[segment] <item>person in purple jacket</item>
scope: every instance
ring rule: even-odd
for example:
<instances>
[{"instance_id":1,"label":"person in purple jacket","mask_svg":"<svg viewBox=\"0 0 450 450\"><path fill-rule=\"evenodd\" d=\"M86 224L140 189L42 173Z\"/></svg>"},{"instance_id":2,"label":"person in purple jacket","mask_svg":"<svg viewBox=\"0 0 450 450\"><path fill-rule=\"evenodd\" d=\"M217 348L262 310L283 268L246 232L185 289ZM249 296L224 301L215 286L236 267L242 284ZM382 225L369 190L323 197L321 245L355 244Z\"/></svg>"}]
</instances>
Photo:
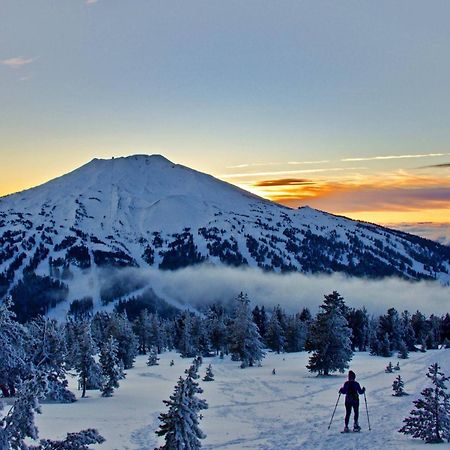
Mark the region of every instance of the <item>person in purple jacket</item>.
<instances>
[{"instance_id":1,"label":"person in purple jacket","mask_svg":"<svg viewBox=\"0 0 450 450\"><path fill-rule=\"evenodd\" d=\"M345 406L346 410L345 421L345 425L344 432L349 432L348 426L352 408L354 412L354 426L353 431L357 432L361 430L361 429L358 423L359 413L359 395L365 393L365 387L361 388L360 384L355 381L356 376L354 372L350 370L348 374L348 382L347 380L341 389L340 387L339 393L345 395Z\"/></svg>"}]
</instances>

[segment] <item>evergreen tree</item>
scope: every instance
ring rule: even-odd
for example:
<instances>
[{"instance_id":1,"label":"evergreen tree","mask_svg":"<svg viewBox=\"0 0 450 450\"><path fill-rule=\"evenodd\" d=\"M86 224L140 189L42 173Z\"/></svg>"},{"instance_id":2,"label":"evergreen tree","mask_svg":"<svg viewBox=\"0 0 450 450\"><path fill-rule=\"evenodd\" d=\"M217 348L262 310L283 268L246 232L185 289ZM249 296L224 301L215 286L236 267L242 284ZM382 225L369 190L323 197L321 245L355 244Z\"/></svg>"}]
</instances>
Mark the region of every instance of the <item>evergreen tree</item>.
<instances>
[{"instance_id":1,"label":"evergreen tree","mask_svg":"<svg viewBox=\"0 0 450 450\"><path fill-rule=\"evenodd\" d=\"M236 300L234 318L230 326L230 350L233 361L241 361L241 367L244 368L248 366L252 366L262 360L264 356L263 346L261 340L256 324L252 321L252 315L249 306L250 302L246 294L240 293Z\"/></svg>"},{"instance_id":2,"label":"evergreen tree","mask_svg":"<svg viewBox=\"0 0 450 450\"><path fill-rule=\"evenodd\" d=\"M265 339L265 337L267 329L267 325L268 323L266 311L264 306L263 305L260 309L258 305L256 305L252 312L253 321L254 321L257 326L258 330L259 333L262 339Z\"/></svg>"},{"instance_id":3,"label":"evergreen tree","mask_svg":"<svg viewBox=\"0 0 450 450\"><path fill-rule=\"evenodd\" d=\"M144 309L139 312L138 316L135 320L133 325L133 329L137 338L138 344L138 353L142 355L146 355L147 351L150 346L151 322L150 316L147 309Z\"/></svg>"},{"instance_id":4,"label":"evergreen tree","mask_svg":"<svg viewBox=\"0 0 450 450\"><path fill-rule=\"evenodd\" d=\"M407 346L405 342L401 340L400 347L398 350L398 358L403 359L407 359L409 356L409 354Z\"/></svg>"},{"instance_id":5,"label":"evergreen tree","mask_svg":"<svg viewBox=\"0 0 450 450\"><path fill-rule=\"evenodd\" d=\"M440 342L440 329L441 323L440 318L432 314L427 321L429 331L426 338L427 349L437 349Z\"/></svg>"},{"instance_id":6,"label":"evergreen tree","mask_svg":"<svg viewBox=\"0 0 450 450\"><path fill-rule=\"evenodd\" d=\"M353 355L350 338L351 334L345 315L346 311L344 300L335 290L332 294L326 295L324 303L320 306L321 310L312 324L310 330L310 338L312 346L315 350L310 358L307 367L311 372L318 372L319 374L328 375L332 372L337 371L342 372L349 367L349 362Z\"/></svg>"},{"instance_id":7,"label":"evergreen tree","mask_svg":"<svg viewBox=\"0 0 450 450\"><path fill-rule=\"evenodd\" d=\"M414 331L415 335L415 342L421 344L425 341L429 331L429 326L427 322L426 318L420 311L416 311L411 318L411 325Z\"/></svg>"},{"instance_id":8,"label":"evergreen tree","mask_svg":"<svg viewBox=\"0 0 450 450\"><path fill-rule=\"evenodd\" d=\"M82 390L82 398L84 398L90 381L92 381L98 370L98 365L94 358L96 351L95 345L91 334L90 321L86 320L79 324L77 332L77 340L75 347L74 368L78 373L79 381L79 385Z\"/></svg>"},{"instance_id":9,"label":"evergreen tree","mask_svg":"<svg viewBox=\"0 0 450 450\"><path fill-rule=\"evenodd\" d=\"M391 395L396 396L401 396L408 395L404 390L404 384L403 380L399 374L394 381L392 386L394 393Z\"/></svg>"},{"instance_id":10,"label":"evergreen tree","mask_svg":"<svg viewBox=\"0 0 450 450\"><path fill-rule=\"evenodd\" d=\"M402 328L399 314L395 308L390 308L385 315L380 316L379 321L379 336L383 336L387 334L390 345L389 351L398 350L402 345Z\"/></svg>"},{"instance_id":11,"label":"evergreen tree","mask_svg":"<svg viewBox=\"0 0 450 450\"><path fill-rule=\"evenodd\" d=\"M76 401L75 395L68 388L68 383L66 377L65 359L67 354L64 330L55 320L38 317L28 324L29 335L28 344L28 352L34 367L38 370L45 373L47 377L47 388L45 394L45 399L63 403L70 403Z\"/></svg>"},{"instance_id":12,"label":"evergreen tree","mask_svg":"<svg viewBox=\"0 0 450 450\"><path fill-rule=\"evenodd\" d=\"M26 349L27 339L27 329L15 320L15 315L11 309L11 302L10 298L6 298L2 303L0 300L0 387L3 397L15 396L15 387L20 380L25 378L30 374L31 368Z\"/></svg>"},{"instance_id":13,"label":"evergreen tree","mask_svg":"<svg viewBox=\"0 0 450 450\"><path fill-rule=\"evenodd\" d=\"M149 366L152 366L159 365L158 361L159 361L157 350L157 348L153 346L150 350L149 355L147 362L148 367Z\"/></svg>"},{"instance_id":14,"label":"evergreen tree","mask_svg":"<svg viewBox=\"0 0 450 450\"><path fill-rule=\"evenodd\" d=\"M22 450L27 448L25 441L29 437L34 440L38 438L38 429L34 421L35 413L41 413L39 399L44 397L46 386L45 376L36 373L28 380L23 382L18 390L17 398L8 412L0 420L0 450Z\"/></svg>"},{"instance_id":15,"label":"evergreen tree","mask_svg":"<svg viewBox=\"0 0 450 450\"><path fill-rule=\"evenodd\" d=\"M79 432L72 433L68 433L65 439L61 441L55 440L44 439L40 441L40 445L36 447L32 446L27 449L30 450L90 450L89 444L101 444L106 440L94 429L86 429Z\"/></svg>"},{"instance_id":16,"label":"evergreen tree","mask_svg":"<svg viewBox=\"0 0 450 450\"><path fill-rule=\"evenodd\" d=\"M416 338L414 330L412 326L410 313L406 310L401 314L401 319L402 339L404 342L408 351L416 351L415 345L416 343Z\"/></svg>"},{"instance_id":17,"label":"evergreen tree","mask_svg":"<svg viewBox=\"0 0 450 450\"><path fill-rule=\"evenodd\" d=\"M450 378L445 376L440 370L440 367L436 362L428 368L427 378L431 381L432 387L427 387L421 392L422 398L413 402L415 405L415 409L411 411L410 416L404 419L405 425L398 431L402 433L412 435L413 438L419 438L428 443L437 443L441 442L445 439L450 443L450 396L446 391L447 388L445 384Z\"/></svg>"},{"instance_id":18,"label":"evergreen tree","mask_svg":"<svg viewBox=\"0 0 450 450\"><path fill-rule=\"evenodd\" d=\"M285 346L285 333L279 318L280 316L277 312L277 308L274 309L268 324L265 338L265 342L270 349L277 352L278 354L284 350Z\"/></svg>"},{"instance_id":19,"label":"evergreen tree","mask_svg":"<svg viewBox=\"0 0 450 450\"><path fill-rule=\"evenodd\" d=\"M388 365L387 365L385 369L385 373L393 373L394 368L391 362L390 361Z\"/></svg>"},{"instance_id":20,"label":"evergreen tree","mask_svg":"<svg viewBox=\"0 0 450 450\"><path fill-rule=\"evenodd\" d=\"M212 348L217 355L222 351L226 351L227 337L227 330L224 321L224 313L223 308L215 306L214 308L210 308L207 315L207 326L206 326Z\"/></svg>"},{"instance_id":21,"label":"evergreen tree","mask_svg":"<svg viewBox=\"0 0 450 450\"><path fill-rule=\"evenodd\" d=\"M193 395L192 385L186 381L190 378L189 375L186 379L180 378L170 399L162 401L168 406L168 412L160 414L159 418L161 422L160 428L155 432L159 436L164 436L165 443L159 450L196 450L201 448L201 444L200 440L206 437L199 427L199 419L198 414L200 406L207 407L206 402L202 404L200 399L196 398L195 393Z\"/></svg>"},{"instance_id":22,"label":"evergreen tree","mask_svg":"<svg viewBox=\"0 0 450 450\"><path fill-rule=\"evenodd\" d=\"M115 389L119 387L119 379L121 379L121 374L120 361L118 357L118 346L116 341L111 335L110 337L101 348L99 360L101 368L102 380L101 392L103 397L111 397Z\"/></svg>"},{"instance_id":23,"label":"evergreen tree","mask_svg":"<svg viewBox=\"0 0 450 450\"><path fill-rule=\"evenodd\" d=\"M357 349L360 351L366 351L367 346L369 342L369 317L365 308L359 309L352 308L348 312L346 317L348 322L349 327L352 331L351 342L352 351L355 351Z\"/></svg>"},{"instance_id":24,"label":"evergreen tree","mask_svg":"<svg viewBox=\"0 0 450 450\"><path fill-rule=\"evenodd\" d=\"M205 377L204 375L203 381L209 382L210 381L214 381L214 375L213 373L211 364L210 363L207 367Z\"/></svg>"},{"instance_id":25,"label":"evergreen tree","mask_svg":"<svg viewBox=\"0 0 450 450\"><path fill-rule=\"evenodd\" d=\"M123 365L125 370L133 367L135 358L138 352L138 340L134 332L131 324L125 314L112 313L107 328L107 336L112 336L116 339L118 346L118 356L121 361L122 359Z\"/></svg>"},{"instance_id":26,"label":"evergreen tree","mask_svg":"<svg viewBox=\"0 0 450 450\"><path fill-rule=\"evenodd\" d=\"M186 311L183 316L181 324L181 330L179 343L178 347L182 357L194 357L197 351L195 347L193 336L193 319L191 313L188 311Z\"/></svg>"},{"instance_id":27,"label":"evergreen tree","mask_svg":"<svg viewBox=\"0 0 450 450\"><path fill-rule=\"evenodd\" d=\"M287 319L286 332L286 342L285 346L287 352L298 352L304 350L308 333L308 324L300 319L300 315L298 314L292 316Z\"/></svg>"}]
</instances>

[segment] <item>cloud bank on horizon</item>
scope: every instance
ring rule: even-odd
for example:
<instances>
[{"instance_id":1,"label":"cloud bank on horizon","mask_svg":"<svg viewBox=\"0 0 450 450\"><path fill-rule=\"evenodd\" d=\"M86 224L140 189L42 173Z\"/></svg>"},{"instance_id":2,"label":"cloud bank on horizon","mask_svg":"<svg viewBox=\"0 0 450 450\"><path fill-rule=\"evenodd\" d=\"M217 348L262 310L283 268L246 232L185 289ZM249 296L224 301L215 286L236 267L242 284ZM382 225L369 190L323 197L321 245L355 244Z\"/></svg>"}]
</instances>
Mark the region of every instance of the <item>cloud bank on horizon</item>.
<instances>
[{"instance_id":1,"label":"cloud bank on horizon","mask_svg":"<svg viewBox=\"0 0 450 450\"><path fill-rule=\"evenodd\" d=\"M399 311L408 310L412 313L418 309L427 315L447 313L450 295L450 287L441 285L435 282L410 282L397 278L388 278L380 280L372 280L357 278L350 278L343 275L307 275L298 273L280 274L263 271L257 268L237 268L218 266L200 265L174 271L151 270L145 272L156 292L164 298L172 299L179 304L190 304L198 307L215 302L227 302L235 298L241 291L247 293L253 305L259 304L269 308L279 304L289 312L299 312L304 306L315 312L323 301L323 296L335 290L343 296L348 306L358 308L365 307L372 314L382 314L390 307L394 307Z\"/></svg>"}]
</instances>

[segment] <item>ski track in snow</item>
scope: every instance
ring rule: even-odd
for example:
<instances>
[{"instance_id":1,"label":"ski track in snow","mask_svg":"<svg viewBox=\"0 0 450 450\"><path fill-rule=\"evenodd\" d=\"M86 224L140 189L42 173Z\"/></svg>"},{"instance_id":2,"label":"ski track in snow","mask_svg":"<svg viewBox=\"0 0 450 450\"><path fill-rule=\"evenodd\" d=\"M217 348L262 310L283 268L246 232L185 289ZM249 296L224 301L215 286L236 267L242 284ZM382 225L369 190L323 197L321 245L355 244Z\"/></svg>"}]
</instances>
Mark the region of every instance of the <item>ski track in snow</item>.
<instances>
[{"instance_id":1,"label":"ski track in snow","mask_svg":"<svg viewBox=\"0 0 450 450\"><path fill-rule=\"evenodd\" d=\"M346 374L338 374L327 377L319 377L309 373L305 367L309 357L308 353L280 354L269 353L263 361L262 367L240 369L239 364L228 359L206 358L198 373L203 377L207 364L212 363L215 382L200 382L204 390L203 396L209 405L200 424L207 437L201 442L204 449L237 450L241 449L284 450L311 449L417 449L426 444L396 432L413 406L412 401L418 398L421 390L428 384L425 374L429 365L437 360L446 374L450 374L450 350L436 350L411 354L409 359L400 361L401 371L387 374L383 371L388 362L397 363L397 357L387 358L373 357L365 353L356 353L350 365L357 374L357 379L366 389L372 431L368 430L364 398L360 399L360 424L363 432L342 435L344 408L344 400L342 395L330 430L327 429L339 390L346 379ZM127 377L111 399L102 399L97 391L90 391L87 398L70 405L43 404L43 414L36 418L42 437L63 437L66 432L94 426L107 440L104 444L93 447L102 450L149 450L163 443L155 434L159 426L159 414L167 409L161 400L168 399L178 378L191 363L191 359L181 359L176 353L163 353L159 366L146 367L146 356L138 356L135 368L127 370ZM392 382L399 373L405 381L405 390L411 395L398 398L392 396ZM450 444L442 444L438 448L450 448ZM168 366L171 359L175 361L174 367ZM75 387L75 379L70 379L71 386ZM271 374L274 367L277 375Z\"/></svg>"}]
</instances>

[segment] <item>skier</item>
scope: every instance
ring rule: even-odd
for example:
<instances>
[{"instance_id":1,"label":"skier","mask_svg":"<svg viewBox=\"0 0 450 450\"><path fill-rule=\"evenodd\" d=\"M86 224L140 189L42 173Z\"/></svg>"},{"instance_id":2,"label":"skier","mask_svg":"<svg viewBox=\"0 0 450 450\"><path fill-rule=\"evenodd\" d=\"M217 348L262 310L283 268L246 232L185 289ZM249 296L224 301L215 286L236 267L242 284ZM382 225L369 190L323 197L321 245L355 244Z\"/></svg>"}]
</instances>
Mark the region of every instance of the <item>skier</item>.
<instances>
[{"instance_id":1,"label":"skier","mask_svg":"<svg viewBox=\"0 0 450 450\"><path fill-rule=\"evenodd\" d=\"M361 388L360 384L355 381L356 376L354 372L350 370L348 374L348 382L347 380L341 389L340 387L339 394L346 394L345 403L346 412L345 419L345 427L343 432L347 433L349 430L348 426L352 408L354 412L354 426L353 431L358 433L361 429L358 423L359 413L359 394L365 394L365 387Z\"/></svg>"}]
</instances>

